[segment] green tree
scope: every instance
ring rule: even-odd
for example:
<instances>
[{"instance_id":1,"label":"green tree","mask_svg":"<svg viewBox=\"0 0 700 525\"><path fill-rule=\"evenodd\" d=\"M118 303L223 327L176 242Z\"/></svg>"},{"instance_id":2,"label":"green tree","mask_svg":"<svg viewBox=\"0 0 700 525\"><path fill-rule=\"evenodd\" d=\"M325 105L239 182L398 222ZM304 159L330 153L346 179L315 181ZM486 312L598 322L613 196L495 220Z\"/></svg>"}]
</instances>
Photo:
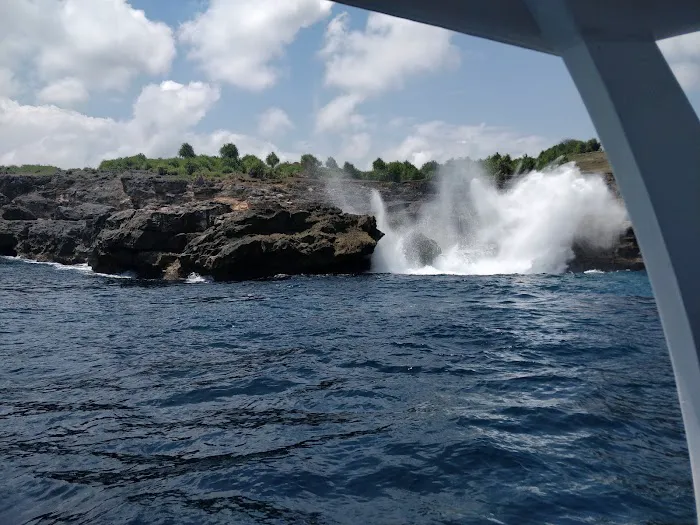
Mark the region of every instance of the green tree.
<instances>
[{"instance_id":1,"label":"green tree","mask_svg":"<svg viewBox=\"0 0 700 525\"><path fill-rule=\"evenodd\" d=\"M328 157L325 164L326 168L334 170L340 169L336 161L333 157Z\"/></svg>"},{"instance_id":2,"label":"green tree","mask_svg":"<svg viewBox=\"0 0 700 525\"><path fill-rule=\"evenodd\" d=\"M500 153L496 152L496 153L487 157L481 161L483 166L486 173L494 177L498 174L498 168L501 158Z\"/></svg>"},{"instance_id":3,"label":"green tree","mask_svg":"<svg viewBox=\"0 0 700 525\"><path fill-rule=\"evenodd\" d=\"M277 155L273 152L270 152L266 158L266 162L268 166L269 166L273 169L279 164L280 160Z\"/></svg>"},{"instance_id":4,"label":"green tree","mask_svg":"<svg viewBox=\"0 0 700 525\"><path fill-rule=\"evenodd\" d=\"M352 163L346 162L345 162L343 166L343 171L348 174L351 178L356 179L360 179L362 174L361 171L356 168Z\"/></svg>"},{"instance_id":5,"label":"green tree","mask_svg":"<svg viewBox=\"0 0 700 525\"><path fill-rule=\"evenodd\" d=\"M418 180L423 178L423 177L419 169L409 161L404 161L403 165L403 169L402 180L406 181L413 180Z\"/></svg>"},{"instance_id":6,"label":"green tree","mask_svg":"<svg viewBox=\"0 0 700 525\"><path fill-rule=\"evenodd\" d=\"M220 155L223 159L231 160L237 162L239 159L239 153L238 149L235 145L231 143L227 143L222 146L219 151Z\"/></svg>"},{"instance_id":7,"label":"green tree","mask_svg":"<svg viewBox=\"0 0 700 525\"><path fill-rule=\"evenodd\" d=\"M385 175L383 179L393 182L400 182L406 178L406 165L402 162L397 161L393 161L386 164L385 170L383 170Z\"/></svg>"},{"instance_id":8,"label":"green tree","mask_svg":"<svg viewBox=\"0 0 700 525\"><path fill-rule=\"evenodd\" d=\"M300 160L301 164L304 171L307 175L316 176L318 173L321 166L321 162L317 158L310 154L303 154Z\"/></svg>"},{"instance_id":9,"label":"green tree","mask_svg":"<svg viewBox=\"0 0 700 525\"><path fill-rule=\"evenodd\" d=\"M424 178L430 179L434 177L437 173L440 165L436 161L432 160L425 163L421 166L420 171Z\"/></svg>"},{"instance_id":10,"label":"green tree","mask_svg":"<svg viewBox=\"0 0 700 525\"><path fill-rule=\"evenodd\" d=\"M185 170L188 175L191 176L194 174L197 168L196 164L191 160L188 160L185 165Z\"/></svg>"},{"instance_id":11,"label":"green tree","mask_svg":"<svg viewBox=\"0 0 700 525\"><path fill-rule=\"evenodd\" d=\"M521 173L528 173L536 169L536 159L525 154L519 160L519 164L518 171Z\"/></svg>"},{"instance_id":12,"label":"green tree","mask_svg":"<svg viewBox=\"0 0 700 525\"><path fill-rule=\"evenodd\" d=\"M196 156L193 147L188 143L183 143L180 148L178 155L183 158L193 158Z\"/></svg>"},{"instance_id":13,"label":"green tree","mask_svg":"<svg viewBox=\"0 0 700 525\"><path fill-rule=\"evenodd\" d=\"M377 158L372 164L373 171L378 172L382 172L386 170L387 166L387 165L381 158Z\"/></svg>"},{"instance_id":14,"label":"green tree","mask_svg":"<svg viewBox=\"0 0 700 525\"><path fill-rule=\"evenodd\" d=\"M589 152L593 152L600 151L601 149L601 144L597 139L593 138L586 142L586 150Z\"/></svg>"}]
</instances>

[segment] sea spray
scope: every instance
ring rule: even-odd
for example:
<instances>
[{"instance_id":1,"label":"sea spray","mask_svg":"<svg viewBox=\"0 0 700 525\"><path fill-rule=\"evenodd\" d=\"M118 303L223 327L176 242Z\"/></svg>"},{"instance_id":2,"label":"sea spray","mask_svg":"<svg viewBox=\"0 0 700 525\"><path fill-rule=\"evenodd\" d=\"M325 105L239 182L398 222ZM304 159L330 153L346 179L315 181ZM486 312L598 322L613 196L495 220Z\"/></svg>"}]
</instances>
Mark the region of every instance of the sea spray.
<instances>
[{"instance_id":1,"label":"sea spray","mask_svg":"<svg viewBox=\"0 0 700 525\"><path fill-rule=\"evenodd\" d=\"M109 274L94 272L90 266L86 263L72 264L65 264L49 261L39 261L18 256L0 256L1 259L27 264L42 265L49 266L61 271L73 271L92 276L113 278L116 279L135 279L136 277L132 272L125 272L118 274Z\"/></svg>"},{"instance_id":2,"label":"sea spray","mask_svg":"<svg viewBox=\"0 0 700 525\"><path fill-rule=\"evenodd\" d=\"M629 224L624 206L616 198L600 175L583 175L573 162L543 171L537 171L516 177L504 188L498 188L490 177L485 177L476 163L464 163L441 171L437 180L438 190L433 198L422 205L415 216L390 214L378 191L373 190L370 201L371 212L377 217L379 229L386 234L380 241L373 256L373 271L408 274L495 274L562 273L574 256L573 245L578 244L601 249L612 248ZM406 251L407 242L419 234L438 243L441 253L428 265L418 264ZM334 193L338 194L338 184L335 180Z\"/></svg>"}]
</instances>

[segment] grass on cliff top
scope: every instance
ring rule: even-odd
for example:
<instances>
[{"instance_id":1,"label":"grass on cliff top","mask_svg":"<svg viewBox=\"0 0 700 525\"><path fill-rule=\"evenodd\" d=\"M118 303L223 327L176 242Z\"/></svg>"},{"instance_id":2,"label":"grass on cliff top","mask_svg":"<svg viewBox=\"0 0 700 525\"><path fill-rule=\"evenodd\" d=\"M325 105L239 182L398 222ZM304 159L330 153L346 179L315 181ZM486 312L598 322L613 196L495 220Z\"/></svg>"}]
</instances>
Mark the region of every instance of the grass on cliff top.
<instances>
[{"instance_id":1,"label":"grass on cliff top","mask_svg":"<svg viewBox=\"0 0 700 525\"><path fill-rule=\"evenodd\" d=\"M25 165L27 164L19 166L0 166L0 174L10 174L39 175L51 175L61 170L55 166L43 165Z\"/></svg>"},{"instance_id":2,"label":"grass on cliff top","mask_svg":"<svg viewBox=\"0 0 700 525\"><path fill-rule=\"evenodd\" d=\"M596 151L594 152L570 155L570 160L575 162L581 171L587 173L600 173L604 174L613 173L606 154L602 151Z\"/></svg>"}]
</instances>

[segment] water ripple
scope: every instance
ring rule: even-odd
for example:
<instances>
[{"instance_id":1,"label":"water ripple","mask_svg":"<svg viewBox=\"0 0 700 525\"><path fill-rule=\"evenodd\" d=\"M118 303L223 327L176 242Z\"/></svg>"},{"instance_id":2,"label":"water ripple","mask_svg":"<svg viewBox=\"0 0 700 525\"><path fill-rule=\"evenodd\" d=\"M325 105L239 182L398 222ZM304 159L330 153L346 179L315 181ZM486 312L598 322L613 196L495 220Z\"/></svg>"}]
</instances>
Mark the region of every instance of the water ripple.
<instances>
[{"instance_id":1,"label":"water ripple","mask_svg":"<svg viewBox=\"0 0 700 525\"><path fill-rule=\"evenodd\" d=\"M309 278L230 284L172 284L113 279L10 260L0 260L0 521L3 525L83 523L181 524L296 524L415 523L472 524L695 523L692 484L673 378L649 285L643 273L547 276L453 277L384 276Z\"/></svg>"}]
</instances>

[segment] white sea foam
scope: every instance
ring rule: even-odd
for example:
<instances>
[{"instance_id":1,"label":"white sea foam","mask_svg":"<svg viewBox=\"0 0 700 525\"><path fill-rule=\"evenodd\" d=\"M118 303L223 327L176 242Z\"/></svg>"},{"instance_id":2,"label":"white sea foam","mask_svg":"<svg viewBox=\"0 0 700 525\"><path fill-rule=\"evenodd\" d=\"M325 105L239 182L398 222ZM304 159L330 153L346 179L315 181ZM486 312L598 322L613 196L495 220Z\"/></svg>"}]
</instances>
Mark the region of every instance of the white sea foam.
<instances>
[{"instance_id":1,"label":"white sea foam","mask_svg":"<svg viewBox=\"0 0 700 525\"><path fill-rule=\"evenodd\" d=\"M194 272L190 274L189 275L185 280L186 283L191 284L204 283L209 282L209 280Z\"/></svg>"},{"instance_id":2,"label":"white sea foam","mask_svg":"<svg viewBox=\"0 0 700 525\"><path fill-rule=\"evenodd\" d=\"M575 243L602 248L611 248L628 225L626 210L611 192L601 176L582 174L573 162L549 170L532 172L515 178L503 189L497 188L490 177L485 177L476 163L463 163L439 174L437 194L432 200L424 204L415 217L390 216L379 193L374 190L371 200L371 210L377 219L379 229L386 234L379 242L373 256L374 272L408 274L444 274L467 275L558 273L564 272L574 255L573 248ZM419 233L436 241L442 253L428 266L417 264L408 257L405 251L407 240ZM332 189L337 196L338 184Z\"/></svg>"},{"instance_id":3,"label":"white sea foam","mask_svg":"<svg viewBox=\"0 0 700 525\"><path fill-rule=\"evenodd\" d=\"M76 271L88 275L113 278L118 279L133 279L136 277L131 273L127 272L120 274L107 274L95 272L92 269L87 263L72 265L68 265L55 262L39 261L16 256L1 256L1 258L9 260L17 261L28 264L36 264L50 266L61 271Z\"/></svg>"}]
</instances>

